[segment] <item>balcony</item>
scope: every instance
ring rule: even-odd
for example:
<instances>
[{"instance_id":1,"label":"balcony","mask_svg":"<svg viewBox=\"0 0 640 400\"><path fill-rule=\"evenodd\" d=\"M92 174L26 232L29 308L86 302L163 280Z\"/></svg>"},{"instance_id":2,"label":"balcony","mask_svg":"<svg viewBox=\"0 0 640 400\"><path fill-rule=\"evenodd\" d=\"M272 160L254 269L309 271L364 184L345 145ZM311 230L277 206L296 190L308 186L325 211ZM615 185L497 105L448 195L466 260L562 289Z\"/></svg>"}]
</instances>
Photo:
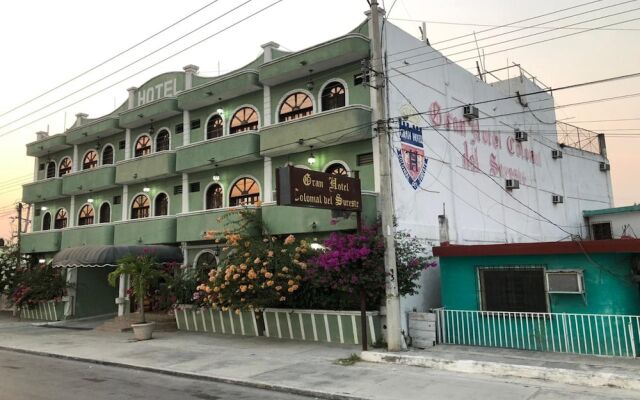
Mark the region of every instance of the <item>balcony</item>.
<instances>
[{"instance_id":1,"label":"balcony","mask_svg":"<svg viewBox=\"0 0 640 400\"><path fill-rule=\"evenodd\" d=\"M22 200L27 203L34 203L62 198L63 197L62 190L62 178L49 178L51 179L41 180L23 185L23 191Z\"/></svg>"},{"instance_id":2,"label":"balcony","mask_svg":"<svg viewBox=\"0 0 640 400\"><path fill-rule=\"evenodd\" d=\"M119 125L119 118L111 116L94 120L78 127L67 130L67 143L72 144L81 144L97 140L114 134L122 130Z\"/></svg>"},{"instance_id":3,"label":"balcony","mask_svg":"<svg viewBox=\"0 0 640 400\"><path fill-rule=\"evenodd\" d=\"M164 216L160 217L153 217L131 220L114 222L114 245L129 245L152 244L168 244L176 242L176 216Z\"/></svg>"},{"instance_id":4,"label":"balcony","mask_svg":"<svg viewBox=\"0 0 640 400\"><path fill-rule=\"evenodd\" d=\"M212 79L193 88L182 92L178 97L178 107L185 110L191 110L218 103L220 98L225 100L253 92L261 90L263 86L259 83L258 76L258 72L254 70L247 70L234 73L227 76ZM198 77L193 77L196 79L203 79Z\"/></svg>"},{"instance_id":5,"label":"balcony","mask_svg":"<svg viewBox=\"0 0 640 400\"><path fill-rule=\"evenodd\" d=\"M357 62L370 56L369 38L360 34L352 33L336 39L314 46L310 48L281 57L260 66L260 81L266 85L271 86L296 79L307 77L310 69L317 73L353 62Z\"/></svg>"},{"instance_id":6,"label":"balcony","mask_svg":"<svg viewBox=\"0 0 640 400\"><path fill-rule=\"evenodd\" d=\"M263 127L260 132L260 155L272 157L303 151L308 151L309 147L319 148L371 138L371 108L360 105L353 105L320 113L294 120ZM303 145L299 145L299 140L303 140Z\"/></svg>"},{"instance_id":7,"label":"balcony","mask_svg":"<svg viewBox=\"0 0 640 400\"><path fill-rule=\"evenodd\" d=\"M244 217L239 213L244 210L250 214L254 209L257 214L256 218L260 219L262 208L232 209L225 208L221 209L205 210L187 213L178 215L177 224L177 242L190 241L198 241L203 240L207 231L213 231L221 233L226 230L233 231L242 229Z\"/></svg>"},{"instance_id":8,"label":"balcony","mask_svg":"<svg viewBox=\"0 0 640 400\"><path fill-rule=\"evenodd\" d=\"M96 224L92 225L80 226L62 230L60 248L63 249L71 247L75 247L91 245L112 245L114 236L114 226L109 224Z\"/></svg>"},{"instance_id":9,"label":"balcony","mask_svg":"<svg viewBox=\"0 0 640 400\"><path fill-rule=\"evenodd\" d=\"M27 144L27 155L34 157L40 157L45 156L48 154L71 148L72 146L68 145L66 140L67 138L65 134L57 134L55 135L49 136L31 143Z\"/></svg>"},{"instance_id":10,"label":"balcony","mask_svg":"<svg viewBox=\"0 0 640 400\"><path fill-rule=\"evenodd\" d=\"M145 156L139 157L119 162L116 165L115 184L126 184L170 176L175 174L175 170L176 156L175 151L165 151Z\"/></svg>"},{"instance_id":11,"label":"balcony","mask_svg":"<svg viewBox=\"0 0 640 400\"><path fill-rule=\"evenodd\" d=\"M123 128L134 128L150 124L152 120L157 121L177 115L182 113L178 106L178 100L175 98L162 98L162 99L150 102L138 107L120 113L119 125Z\"/></svg>"},{"instance_id":12,"label":"balcony","mask_svg":"<svg viewBox=\"0 0 640 400\"><path fill-rule=\"evenodd\" d=\"M20 249L22 253L27 254L56 252L60 250L60 246L61 230L48 230L22 234L20 242Z\"/></svg>"},{"instance_id":13,"label":"balcony","mask_svg":"<svg viewBox=\"0 0 640 400\"><path fill-rule=\"evenodd\" d=\"M238 133L233 135L224 136L220 138L195 143L178 148L176 152L176 171L181 172L190 172L212 167L212 159L220 166L239 164L260 159L260 136L256 133Z\"/></svg>"},{"instance_id":14,"label":"balcony","mask_svg":"<svg viewBox=\"0 0 640 400\"><path fill-rule=\"evenodd\" d=\"M73 195L98 191L108 189L117 186L115 182L116 168L114 165L109 165L86 170L64 175L62 179L62 195Z\"/></svg>"},{"instance_id":15,"label":"balcony","mask_svg":"<svg viewBox=\"0 0 640 400\"><path fill-rule=\"evenodd\" d=\"M296 234L303 233L315 233L346 230L353 230L357 229L356 213L352 212L344 215L348 217L333 218L331 210L323 209L283 206L272 204L262 206L262 219L264 228L266 233L274 235L292 233ZM373 225L376 221L377 217L376 194L363 193L363 203L362 216L364 225Z\"/></svg>"}]
</instances>

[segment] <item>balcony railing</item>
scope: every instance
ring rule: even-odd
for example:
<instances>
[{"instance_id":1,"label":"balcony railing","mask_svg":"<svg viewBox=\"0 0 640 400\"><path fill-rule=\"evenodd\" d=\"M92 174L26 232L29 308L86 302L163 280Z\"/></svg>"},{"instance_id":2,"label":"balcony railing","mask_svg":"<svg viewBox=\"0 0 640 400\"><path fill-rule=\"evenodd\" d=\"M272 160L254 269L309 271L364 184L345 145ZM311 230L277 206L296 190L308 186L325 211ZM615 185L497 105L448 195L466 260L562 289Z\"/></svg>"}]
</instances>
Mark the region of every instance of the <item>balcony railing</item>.
<instances>
[{"instance_id":1,"label":"balcony railing","mask_svg":"<svg viewBox=\"0 0 640 400\"><path fill-rule=\"evenodd\" d=\"M441 344L449 344L509 348L525 350L628 357L638 357L640 334L640 316L624 315L548 313L512 312L493 312L469 310L450 310L442 308L436 310L436 323L437 341Z\"/></svg>"}]
</instances>

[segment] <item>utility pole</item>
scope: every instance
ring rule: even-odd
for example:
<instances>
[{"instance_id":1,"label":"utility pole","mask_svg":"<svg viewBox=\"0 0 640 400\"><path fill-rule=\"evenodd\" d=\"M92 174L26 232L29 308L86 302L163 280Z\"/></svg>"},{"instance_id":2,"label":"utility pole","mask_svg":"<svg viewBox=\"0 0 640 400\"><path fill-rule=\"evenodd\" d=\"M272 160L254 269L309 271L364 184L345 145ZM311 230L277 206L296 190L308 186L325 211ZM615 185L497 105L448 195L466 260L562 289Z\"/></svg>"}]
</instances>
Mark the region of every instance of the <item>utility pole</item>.
<instances>
[{"instance_id":1,"label":"utility pole","mask_svg":"<svg viewBox=\"0 0 640 400\"><path fill-rule=\"evenodd\" d=\"M17 256L17 260L16 268L20 267L21 256L20 247L21 236L22 226L22 216L23 206L22 202L18 202L17 206L18 220L17 241L17 248L16 252Z\"/></svg>"},{"instance_id":2,"label":"utility pole","mask_svg":"<svg viewBox=\"0 0 640 400\"><path fill-rule=\"evenodd\" d=\"M400 302L397 281L396 258L394 235L394 225L393 221L394 209L392 193L392 183L390 165L390 148L387 130L387 119L384 95L385 76L382 58L382 38L379 19L380 15L377 0L371 0L370 4L371 8L372 30L371 34L372 40L372 75L376 98L374 112L374 117L376 121L379 145L380 165L380 197L381 227L385 245L384 261L386 277L386 308L387 342L389 351L402 351L404 342L401 331Z\"/></svg>"}]
</instances>

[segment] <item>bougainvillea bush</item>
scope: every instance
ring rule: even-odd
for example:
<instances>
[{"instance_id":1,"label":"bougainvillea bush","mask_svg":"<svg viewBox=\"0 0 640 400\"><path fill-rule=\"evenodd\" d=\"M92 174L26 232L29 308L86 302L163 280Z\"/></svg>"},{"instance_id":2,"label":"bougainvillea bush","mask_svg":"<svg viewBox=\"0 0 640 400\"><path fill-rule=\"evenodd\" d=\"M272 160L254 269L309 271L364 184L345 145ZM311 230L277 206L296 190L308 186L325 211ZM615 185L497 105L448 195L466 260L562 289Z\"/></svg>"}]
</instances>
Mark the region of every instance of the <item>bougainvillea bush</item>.
<instances>
[{"instance_id":1,"label":"bougainvillea bush","mask_svg":"<svg viewBox=\"0 0 640 400\"><path fill-rule=\"evenodd\" d=\"M34 266L22 266L17 268L15 286L12 291L10 299L13 304L18 307L32 307L40 302L52 300L60 300L65 293L66 285L66 281L61 269L51 267L44 264Z\"/></svg>"},{"instance_id":2,"label":"bougainvillea bush","mask_svg":"<svg viewBox=\"0 0 640 400\"><path fill-rule=\"evenodd\" d=\"M225 237L219 267L209 272L209 282L199 285L194 296L204 304L222 308L222 310L233 309L238 311L242 309L259 309L281 305L290 304L290 298L300 287L307 265L305 260L309 252L309 247L306 241L297 239L291 234L284 239L274 236L266 237L255 236L246 238L234 233L228 233Z\"/></svg>"}]
</instances>

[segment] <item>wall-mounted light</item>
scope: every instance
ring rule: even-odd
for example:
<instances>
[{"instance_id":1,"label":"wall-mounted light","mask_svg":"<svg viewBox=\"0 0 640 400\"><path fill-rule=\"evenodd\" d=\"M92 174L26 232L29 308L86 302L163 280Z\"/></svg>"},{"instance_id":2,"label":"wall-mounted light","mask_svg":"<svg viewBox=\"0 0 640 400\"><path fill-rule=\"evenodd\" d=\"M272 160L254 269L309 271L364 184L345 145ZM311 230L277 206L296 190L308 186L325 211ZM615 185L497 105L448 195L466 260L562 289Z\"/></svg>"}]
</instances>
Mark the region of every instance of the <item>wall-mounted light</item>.
<instances>
[{"instance_id":1,"label":"wall-mounted light","mask_svg":"<svg viewBox=\"0 0 640 400\"><path fill-rule=\"evenodd\" d=\"M87 202L92 204L94 201L94 199L93 198L89 198L88 200L87 198Z\"/></svg>"},{"instance_id":2,"label":"wall-mounted light","mask_svg":"<svg viewBox=\"0 0 640 400\"><path fill-rule=\"evenodd\" d=\"M37 261L41 264L45 264L46 263L46 259L40 259Z\"/></svg>"},{"instance_id":3,"label":"wall-mounted light","mask_svg":"<svg viewBox=\"0 0 640 400\"><path fill-rule=\"evenodd\" d=\"M220 176L216 170L213 175L212 180L217 183L218 182L220 181Z\"/></svg>"},{"instance_id":4,"label":"wall-mounted light","mask_svg":"<svg viewBox=\"0 0 640 400\"><path fill-rule=\"evenodd\" d=\"M220 114L218 115L223 116L224 112L225 111L221 108L219 108L216 110L217 114Z\"/></svg>"},{"instance_id":5,"label":"wall-mounted light","mask_svg":"<svg viewBox=\"0 0 640 400\"><path fill-rule=\"evenodd\" d=\"M41 211L47 211L48 209L48 207L44 206L42 206L41 209Z\"/></svg>"},{"instance_id":6,"label":"wall-mounted light","mask_svg":"<svg viewBox=\"0 0 640 400\"><path fill-rule=\"evenodd\" d=\"M312 151L313 147L314 146L310 146L310 154L307 161L309 165L314 165L316 161L316 159Z\"/></svg>"},{"instance_id":7,"label":"wall-mounted light","mask_svg":"<svg viewBox=\"0 0 640 400\"><path fill-rule=\"evenodd\" d=\"M143 190L143 192L147 193L150 192L150 188L148 187L144 187Z\"/></svg>"}]
</instances>

